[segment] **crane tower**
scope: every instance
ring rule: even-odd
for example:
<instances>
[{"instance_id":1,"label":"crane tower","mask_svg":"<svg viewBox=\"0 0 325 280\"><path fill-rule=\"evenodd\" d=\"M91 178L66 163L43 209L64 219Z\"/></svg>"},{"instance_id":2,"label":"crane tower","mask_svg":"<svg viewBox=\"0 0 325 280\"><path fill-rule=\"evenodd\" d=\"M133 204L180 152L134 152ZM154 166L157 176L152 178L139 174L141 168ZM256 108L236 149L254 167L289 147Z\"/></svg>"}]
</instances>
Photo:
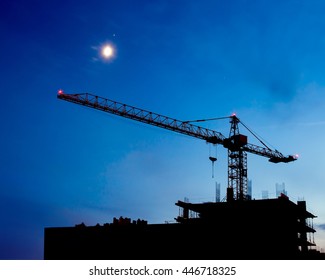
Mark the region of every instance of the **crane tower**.
<instances>
[{"instance_id":1,"label":"crane tower","mask_svg":"<svg viewBox=\"0 0 325 280\"><path fill-rule=\"evenodd\" d=\"M264 142L260 140L264 147L248 143L246 136L239 133L239 125L240 121L236 115L229 116L230 122L230 127L229 138L219 132L199 126L193 124L189 121L182 121L142 109L88 93L67 94L59 90L56 98L88 107L108 113L131 119L145 123L204 140L208 143L221 145L228 150L228 176L227 201L236 200L247 200L249 196L247 194L248 190L247 181L247 152L268 158L271 163L287 163L297 160L297 156L291 155L285 156L277 150L270 149Z\"/></svg>"}]
</instances>

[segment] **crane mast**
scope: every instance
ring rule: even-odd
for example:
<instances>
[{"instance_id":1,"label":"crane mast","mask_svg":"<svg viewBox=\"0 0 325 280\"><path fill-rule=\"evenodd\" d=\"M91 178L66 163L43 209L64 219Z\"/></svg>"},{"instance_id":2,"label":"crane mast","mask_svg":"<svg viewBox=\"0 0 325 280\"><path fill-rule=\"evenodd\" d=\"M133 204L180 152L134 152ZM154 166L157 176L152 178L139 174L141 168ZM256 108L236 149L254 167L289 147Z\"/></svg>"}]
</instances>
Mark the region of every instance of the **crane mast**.
<instances>
[{"instance_id":1,"label":"crane mast","mask_svg":"<svg viewBox=\"0 0 325 280\"><path fill-rule=\"evenodd\" d=\"M242 149L243 145L247 144L247 137L243 135L239 134L239 126L238 128L239 119L235 116L233 116L230 122L231 126L229 135L229 139L232 139L232 143L236 148L228 148L228 181L227 200L231 199L232 196L234 196L236 200L245 200L247 195L248 190L247 181L247 153ZM234 191L234 193L231 192Z\"/></svg>"},{"instance_id":2,"label":"crane mast","mask_svg":"<svg viewBox=\"0 0 325 280\"><path fill-rule=\"evenodd\" d=\"M247 152L255 154L269 158L269 161L274 163L295 161L297 157L291 155L285 156L277 150L272 150L267 147L262 147L247 143L247 136L240 134L238 125L240 121L235 115L229 116L231 126L228 138L219 132L189 123L188 121L182 121L125 104L88 93L67 94L59 90L56 98L70 102L85 106L123 117L131 119L159 127L190 136L204 140L208 143L222 145L228 149L228 178L227 201L234 200L244 200L248 199L247 192Z\"/></svg>"}]
</instances>

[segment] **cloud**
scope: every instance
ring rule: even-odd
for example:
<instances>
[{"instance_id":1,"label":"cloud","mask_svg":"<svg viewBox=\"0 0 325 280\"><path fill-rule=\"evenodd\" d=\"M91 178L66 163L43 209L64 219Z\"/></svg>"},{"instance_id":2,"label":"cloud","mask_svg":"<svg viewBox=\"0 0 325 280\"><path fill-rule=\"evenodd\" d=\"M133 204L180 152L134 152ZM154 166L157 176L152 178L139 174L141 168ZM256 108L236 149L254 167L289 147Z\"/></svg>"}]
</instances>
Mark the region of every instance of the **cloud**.
<instances>
[{"instance_id":1,"label":"cloud","mask_svg":"<svg viewBox=\"0 0 325 280\"><path fill-rule=\"evenodd\" d=\"M320 224L316 225L317 228L321 230L325 231L325 224Z\"/></svg>"},{"instance_id":2,"label":"cloud","mask_svg":"<svg viewBox=\"0 0 325 280\"><path fill-rule=\"evenodd\" d=\"M144 218L151 222L177 217L177 207L175 207L175 202L180 199L187 197L192 201L204 200L205 201L214 199L214 182L211 183L211 164L208 159L208 153L204 142L203 147L198 143L198 150L193 149L193 142L186 143L182 137L176 137L171 141L165 140L147 147L134 150L127 153L117 161L108 165L106 172L106 187L102 204L106 203L115 209L120 210L114 216L124 215L133 218ZM206 152L207 156L202 156L201 152ZM128 210L133 216L126 215ZM216 174L219 172L216 167ZM195 164L188 164L191 162Z\"/></svg>"}]
</instances>

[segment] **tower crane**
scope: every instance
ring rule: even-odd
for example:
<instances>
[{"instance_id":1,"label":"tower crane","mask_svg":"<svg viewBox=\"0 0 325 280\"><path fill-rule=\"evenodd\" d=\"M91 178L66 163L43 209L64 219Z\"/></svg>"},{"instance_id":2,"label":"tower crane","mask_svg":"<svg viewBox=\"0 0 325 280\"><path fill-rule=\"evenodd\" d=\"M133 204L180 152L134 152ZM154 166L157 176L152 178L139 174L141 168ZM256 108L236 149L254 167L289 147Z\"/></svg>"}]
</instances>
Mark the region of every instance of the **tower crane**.
<instances>
[{"instance_id":1,"label":"tower crane","mask_svg":"<svg viewBox=\"0 0 325 280\"><path fill-rule=\"evenodd\" d=\"M159 114L122 103L88 93L67 94L59 90L56 98L95 109L155 126L204 140L208 143L216 145L221 145L228 150L228 176L227 201L236 200L245 200L249 199L248 194L247 165L247 153L250 153L269 158L269 162L276 163L287 163L297 160L297 156L293 155L284 156L280 151L270 149L262 140L263 147L248 143L247 136L239 133L239 127L240 119L234 114L228 117L230 120L230 130L228 138L214 130L192 124L193 121L182 121ZM213 162L216 158L210 158Z\"/></svg>"}]
</instances>

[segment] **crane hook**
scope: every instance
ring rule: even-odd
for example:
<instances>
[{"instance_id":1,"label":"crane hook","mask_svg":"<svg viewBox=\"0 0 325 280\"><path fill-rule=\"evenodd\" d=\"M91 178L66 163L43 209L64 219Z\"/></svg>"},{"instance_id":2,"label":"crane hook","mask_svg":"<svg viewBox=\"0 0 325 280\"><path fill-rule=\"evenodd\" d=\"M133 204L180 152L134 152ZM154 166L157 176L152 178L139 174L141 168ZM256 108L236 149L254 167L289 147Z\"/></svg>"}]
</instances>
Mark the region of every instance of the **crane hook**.
<instances>
[{"instance_id":1,"label":"crane hook","mask_svg":"<svg viewBox=\"0 0 325 280\"><path fill-rule=\"evenodd\" d=\"M210 156L209 158L212 162L213 163L218 160L216 159L218 158Z\"/></svg>"},{"instance_id":2,"label":"crane hook","mask_svg":"<svg viewBox=\"0 0 325 280\"><path fill-rule=\"evenodd\" d=\"M211 145L209 145L209 155L210 153L209 158L210 162L211 160L212 166L212 178L214 178L214 164L217 160L217 157L215 157L211 156ZM217 153L217 148L216 151Z\"/></svg>"},{"instance_id":3,"label":"crane hook","mask_svg":"<svg viewBox=\"0 0 325 280\"><path fill-rule=\"evenodd\" d=\"M212 165L212 178L214 178L214 164L216 160L217 162L217 158L215 157L209 156L210 161L211 159Z\"/></svg>"}]
</instances>

